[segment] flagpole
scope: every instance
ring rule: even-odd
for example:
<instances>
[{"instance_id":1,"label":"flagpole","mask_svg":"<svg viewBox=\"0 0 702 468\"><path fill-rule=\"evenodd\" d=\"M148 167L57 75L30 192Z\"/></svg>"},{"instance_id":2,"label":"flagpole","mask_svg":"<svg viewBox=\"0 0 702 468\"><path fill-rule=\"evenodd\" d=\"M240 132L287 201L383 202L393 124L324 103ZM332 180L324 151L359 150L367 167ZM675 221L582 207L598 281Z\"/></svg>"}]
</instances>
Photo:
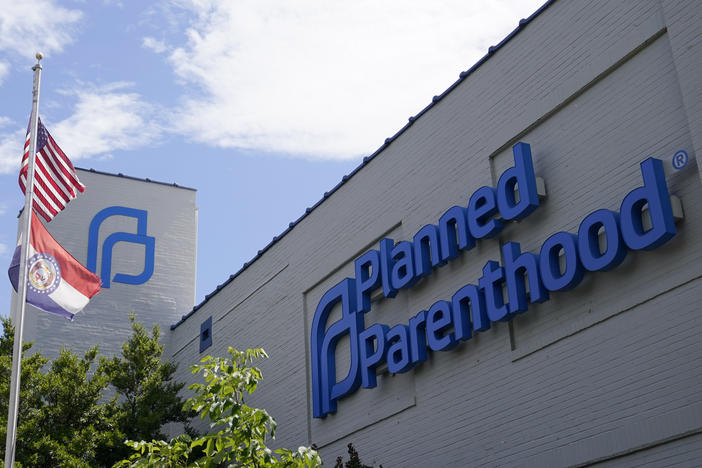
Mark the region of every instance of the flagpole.
<instances>
[{"instance_id":1,"label":"flagpole","mask_svg":"<svg viewBox=\"0 0 702 468\"><path fill-rule=\"evenodd\" d=\"M23 212L22 243L19 268L17 309L14 319L15 328L9 403L8 410L7 430L4 467L9 468L14 466L19 399L20 389L21 361L23 338L24 315L26 302L27 274L27 258L29 253L32 212L32 205L34 182L34 174L38 120L39 91L42 67L40 62L43 57L41 53L36 53L37 63L31 68L34 72L32 111L30 121L30 142L27 181L25 193L25 203Z\"/></svg>"}]
</instances>

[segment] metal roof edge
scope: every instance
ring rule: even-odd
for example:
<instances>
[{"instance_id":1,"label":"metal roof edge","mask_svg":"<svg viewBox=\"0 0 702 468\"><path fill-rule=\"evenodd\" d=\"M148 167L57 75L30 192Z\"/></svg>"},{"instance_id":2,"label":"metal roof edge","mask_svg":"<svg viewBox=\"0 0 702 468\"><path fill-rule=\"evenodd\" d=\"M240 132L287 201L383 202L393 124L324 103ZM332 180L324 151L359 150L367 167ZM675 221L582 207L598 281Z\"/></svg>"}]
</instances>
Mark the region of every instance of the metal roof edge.
<instances>
[{"instance_id":1,"label":"metal roof edge","mask_svg":"<svg viewBox=\"0 0 702 468\"><path fill-rule=\"evenodd\" d=\"M174 187L193 191L197 191L197 189L177 184L176 182L171 183L153 180L149 178L141 178L133 176L125 175L122 173L116 173L118 174L98 170L91 168L74 167L75 169L98 174L122 178L156 184Z\"/></svg>"}]
</instances>

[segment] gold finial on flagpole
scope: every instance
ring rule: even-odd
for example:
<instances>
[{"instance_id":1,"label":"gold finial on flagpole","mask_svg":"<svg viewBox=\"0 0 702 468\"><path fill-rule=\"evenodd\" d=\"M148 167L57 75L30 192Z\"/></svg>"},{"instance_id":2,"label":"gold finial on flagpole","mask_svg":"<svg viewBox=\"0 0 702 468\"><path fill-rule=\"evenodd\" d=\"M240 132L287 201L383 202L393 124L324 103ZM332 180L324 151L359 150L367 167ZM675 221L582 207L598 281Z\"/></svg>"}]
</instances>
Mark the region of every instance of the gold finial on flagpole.
<instances>
[{"instance_id":1,"label":"gold finial on flagpole","mask_svg":"<svg viewBox=\"0 0 702 468\"><path fill-rule=\"evenodd\" d=\"M34 71L37 67L40 68L41 68L41 66L40 62L43 58L43 54L40 52L36 52L35 55L36 60L37 58L37 62L32 68Z\"/></svg>"}]
</instances>

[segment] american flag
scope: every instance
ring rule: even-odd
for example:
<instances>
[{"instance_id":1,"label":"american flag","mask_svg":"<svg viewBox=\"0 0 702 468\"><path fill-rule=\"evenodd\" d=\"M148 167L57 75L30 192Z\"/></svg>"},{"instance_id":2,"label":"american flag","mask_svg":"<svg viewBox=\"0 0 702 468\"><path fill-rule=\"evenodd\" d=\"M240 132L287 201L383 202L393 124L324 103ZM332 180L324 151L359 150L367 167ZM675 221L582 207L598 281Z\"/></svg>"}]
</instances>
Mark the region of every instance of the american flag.
<instances>
[{"instance_id":1,"label":"american flag","mask_svg":"<svg viewBox=\"0 0 702 468\"><path fill-rule=\"evenodd\" d=\"M79 180L71 162L52 137L39 119L38 124L35 167L35 176L33 198L33 209L48 222L59 212L65 208L68 202L76 197L76 190L84 193L85 187ZM30 133L28 129L25 143L19 182L22 192L26 193L30 140Z\"/></svg>"}]
</instances>

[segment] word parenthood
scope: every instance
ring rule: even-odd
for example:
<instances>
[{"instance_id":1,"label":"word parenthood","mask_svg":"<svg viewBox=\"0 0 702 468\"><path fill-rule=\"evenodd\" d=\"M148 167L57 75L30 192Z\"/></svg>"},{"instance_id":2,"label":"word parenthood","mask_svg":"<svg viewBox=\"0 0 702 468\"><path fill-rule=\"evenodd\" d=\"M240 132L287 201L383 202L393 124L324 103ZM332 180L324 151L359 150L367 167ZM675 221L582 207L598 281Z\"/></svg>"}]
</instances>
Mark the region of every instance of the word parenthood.
<instances>
[{"instance_id":1,"label":"word parenthood","mask_svg":"<svg viewBox=\"0 0 702 468\"><path fill-rule=\"evenodd\" d=\"M337 400L359 389L376 387L376 369L386 362L389 373L405 373L427 359L427 347L434 351L450 350L463 340L470 340L473 332L487 330L492 322L505 321L528 309L528 302L541 303L549 299L549 292L569 290L577 286L586 271L608 271L618 266L625 258L627 250L655 249L677 234L662 162L651 157L640 164L644 186L632 190L622 201L619 212L603 209L596 210L583 219L577 233L557 232L545 240L538 254L521 251L519 243L508 242L502 246L504 265L492 260L485 263L478 284L466 284L448 300L440 300L411 318L408 324L389 325L377 323L365 328L363 315L371 309L371 295L379 287L386 298L394 298L400 289L412 288L420 279L458 256L460 250L471 250L478 239L494 237L502 230L504 221L524 219L539 206L539 202L530 146L520 142L513 147L514 165L501 175L496 188L484 186L472 193L467 207L453 206L440 217L437 225L429 224L421 228L410 241L395 242L387 238L380 240L378 250L371 249L355 260L355 278L346 278L325 293L316 308L311 331L311 355L313 402L313 416L320 418L337 411ZM347 334L350 338L350 362L348 376L336 383L335 352L338 341ZM331 311L340 302L343 318L326 328L326 324ZM644 229L643 211L647 205L652 227ZM604 251L600 248L599 234L603 229L606 240ZM504 302L503 287L506 283L508 302ZM564 256L565 268L559 264L559 256Z\"/></svg>"}]
</instances>

